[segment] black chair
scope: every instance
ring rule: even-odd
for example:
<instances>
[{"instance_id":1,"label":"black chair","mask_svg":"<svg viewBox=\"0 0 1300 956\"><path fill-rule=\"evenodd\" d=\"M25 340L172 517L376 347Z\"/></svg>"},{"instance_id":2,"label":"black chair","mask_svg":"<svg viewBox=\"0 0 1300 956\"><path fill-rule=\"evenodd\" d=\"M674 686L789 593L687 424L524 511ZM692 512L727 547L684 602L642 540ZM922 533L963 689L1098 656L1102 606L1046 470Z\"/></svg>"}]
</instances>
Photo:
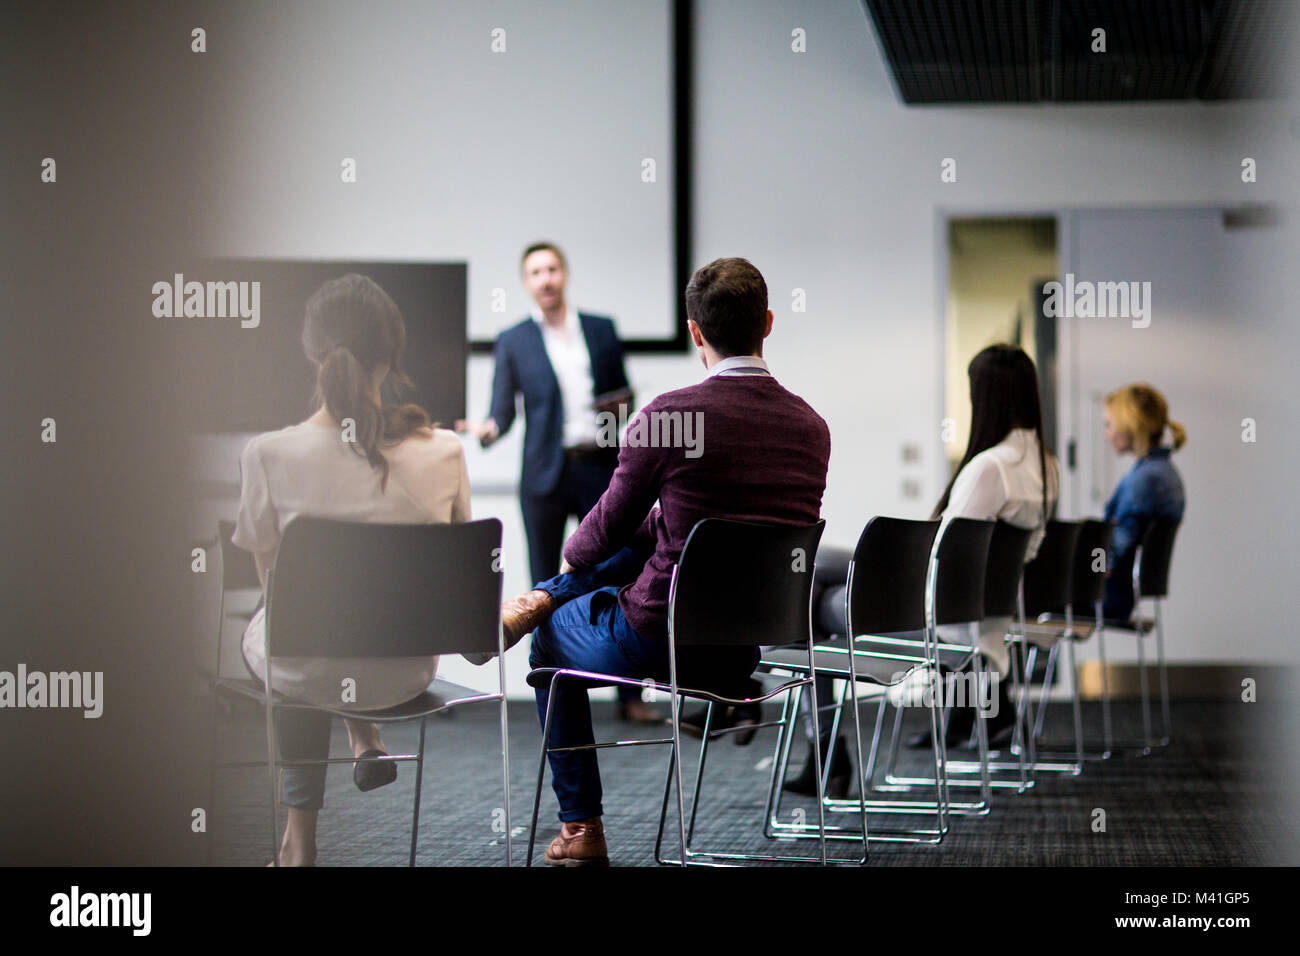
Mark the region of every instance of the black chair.
<instances>
[{"instance_id":1,"label":"black chair","mask_svg":"<svg viewBox=\"0 0 1300 956\"><path fill-rule=\"evenodd\" d=\"M1050 520L1035 558L1024 566L1023 597L1026 621L1037 622L1040 615L1064 614L1070 619L1062 626L1047 626L1027 622L1022 638L1029 651L1025 672L1027 687L1032 681L1039 652L1046 651L1048 655L1036 721L1030 704L1030 738L1035 747L1034 771L1081 773L1084 758L1081 704L1078 685L1072 625L1074 567L1083 526L1077 522ZM1068 763L1068 755L1042 752L1037 747L1052 685L1059 651L1063 640L1067 643L1072 690L1072 712L1074 727L1074 760Z\"/></svg>"},{"instance_id":2,"label":"black chair","mask_svg":"<svg viewBox=\"0 0 1300 956\"><path fill-rule=\"evenodd\" d=\"M466 703L493 701L499 702L507 865L511 863L508 742L504 663L498 655L498 692L488 694L438 678L423 694L395 707L373 710L318 706L271 692L271 662L276 658L374 658L505 652L500 616L501 576L495 556L501 553L501 524L496 518L459 524L369 524L299 516L286 525L266 587L266 670L262 680L216 678L215 691L256 700L265 706L271 834L275 863L279 865L276 768L356 762L354 757L287 762L276 758L274 723L278 708L324 711L335 716L385 723L420 720L419 749L415 754L396 754L374 760L416 762L409 865L414 866L418 837L426 720L433 715ZM221 767L256 766L260 763L234 762Z\"/></svg>"},{"instance_id":3,"label":"black chair","mask_svg":"<svg viewBox=\"0 0 1300 956\"><path fill-rule=\"evenodd\" d=\"M847 581L842 598L842 620L854 638L852 654L847 636L841 635L816 645L816 671L844 681L832 721L831 740L836 738L846 697L850 703L859 772L859 799L825 798L828 811L863 815L860 828L827 826L827 839L863 839L865 863L867 840L939 843L947 829L946 807L940 789L934 802L866 800L867 782L863 757L857 685L860 681L881 688L899 686L920 669L935 674L938 654L927 621L931 557L940 521L872 517L864 527L847 568ZM783 725L774 754L764 832L769 837L810 838L812 827L781 820L781 795L798 722L800 687L782 715ZM906 814L935 812L935 827L892 831L868 830L866 813ZM808 672L807 654L792 647L775 649L764 655L763 665L797 674ZM939 695L931 694L928 701L935 743L933 752L935 780L942 780L944 753L938 727ZM918 650L915 639L889 637L911 632L923 632L925 646ZM832 750L822 770L822 792L831 776Z\"/></svg>"},{"instance_id":4,"label":"black chair","mask_svg":"<svg viewBox=\"0 0 1300 956\"><path fill-rule=\"evenodd\" d=\"M1023 676L1027 671L1022 637L1025 624L1021 596L1021 586L1028 546L1034 530L1018 527L999 519L995 524L990 543L984 581L984 618L1008 618L1012 621L1004 639L1011 644L1009 651L1010 678L1018 691L1014 702L1015 722L1011 748L1017 759L1013 762L995 760L992 754L982 755L977 765L953 760L949 769L955 774L1011 771L1017 774L1016 780L991 779L993 788L1013 788L1020 792L1033 787L1034 746L1028 732L1026 717L1028 699L1026 681ZM975 733L986 735L984 720L976 720ZM975 654L975 664L982 669L981 655ZM963 786L969 785L957 780L950 785ZM979 712L981 718L987 716L982 706Z\"/></svg>"},{"instance_id":5,"label":"black chair","mask_svg":"<svg viewBox=\"0 0 1300 956\"><path fill-rule=\"evenodd\" d=\"M1163 633L1162 604L1168 595L1168 585L1173 549L1180 522L1176 519L1157 518L1147 523L1135 554L1132 572L1134 598L1134 615L1131 621L1105 621L1106 629L1132 632L1137 637L1137 644L1144 736L1139 745L1142 755L1149 755L1154 747L1144 643L1144 638L1156 634L1163 735L1158 745L1167 746L1171 738L1171 726L1167 671ZM1151 599L1154 604L1154 615L1151 619L1140 616L1139 612L1142 599ZM1125 741L1118 746L1131 746L1133 742Z\"/></svg>"},{"instance_id":6,"label":"black chair","mask_svg":"<svg viewBox=\"0 0 1300 956\"><path fill-rule=\"evenodd\" d=\"M1036 634L1045 633L1069 639L1072 658L1074 644L1086 641L1094 632L1097 637L1100 668L1103 730L1100 752L1090 752L1085 738L1084 759L1109 759L1113 746L1111 702L1108 671L1105 658L1105 624L1102 614L1107 574L1106 568L1113 527L1110 522L1098 519L1084 519L1080 524L1073 560L1069 601L1054 609L1038 610L1036 624L1028 629ZM1045 703L1039 707L1033 729L1035 739L1042 738L1045 715ZM1045 685L1050 685L1051 670L1045 676Z\"/></svg>"},{"instance_id":7,"label":"black chair","mask_svg":"<svg viewBox=\"0 0 1300 956\"><path fill-rule=\"evenodd\" d=\"M236 642L261 603L262 591L253 556L232 544L234 522L219 520L216 535L200 543L207 556L207 577L215 582L213 593L217 605L215 641L211 646L204 641L201 646L200 677L207 686L209 706L209 754L215 754L221 715L229 715L233 699L244 696L238 692L232 693L224 686L222 671L225 633L229 626ZM213 758L209 763L208 798L207 807L214 806L217 763ZM213 861L213 841L207 840L207 861L210 866ZM214 647L215 655L209 659L208 654Z\"/></svg>"},{"instance_id":8,"label":"black chair","mask_svg":"<svg viewBox=\"0 0 1300 956\"><path fill-rule=\"evenodd\" d=\"M552 751L597 749L658 744L672 748L654 852L658 863L680 865L713 865L694 858L715 860L830 863L823 833L818 857L728 853L693 850L688 839L681 762L681 698L700 700L710 704L702 746L707 749L713 704L753 704L813 683L816 672L812 659L811 597L814 559L825 522L805 526L765 524L710 518L694 525L671 576L668 615L669 680L667 684L564 668L537 668L528 677L531 686L550 687L529 841L528 866L533 857L547 757ZM550 728L556 697L561 691L584 694L589 687L609 685L651 687L672 695L672 737L560 747L550 746ZM742 699L727 697L703 687L685 687L679 681L679 656L694 656L711 648L786 644L794 640L806 641L809 664L809 676L782 681L770 675L757 675L764 693ZM675 860L663 858L662 841L670 794L675 784L681 857ZM824 813L819 801L819 820L824 828Z\"/></svg>"},{"instance_id":9,"label":"black chair","mask_svg":"<svg viewBox=\"0 0 1300 956\"><path fill-rule=\"evenodd\" d=\"M942 524L932 551L929 573L928 628L935 637L933 652L941 670L954 674L969 673L973 687L968 693L981 701L988 690L977 651L979 621L985 616L985 579L995 522L955 517ZM935 777L904 777L896 773L904 702L882 695L865 776L871 789L877 792L908 792L917 787L937 786L945 813L966 814L986 814L990 809L991 783L988 767L987 735L982 721L976 721L980 753L980 799L976 801L953 801L949 793L951 764L943 748L942 774ZM873 782L884 718L891 702L896 707L883 783ZM951 643L938 639L938 626L964 626L970 639L968 644ZM940 746L944 738L948 705L954 702L945 697L938 728Z\"/></svg>"}]
</instances>

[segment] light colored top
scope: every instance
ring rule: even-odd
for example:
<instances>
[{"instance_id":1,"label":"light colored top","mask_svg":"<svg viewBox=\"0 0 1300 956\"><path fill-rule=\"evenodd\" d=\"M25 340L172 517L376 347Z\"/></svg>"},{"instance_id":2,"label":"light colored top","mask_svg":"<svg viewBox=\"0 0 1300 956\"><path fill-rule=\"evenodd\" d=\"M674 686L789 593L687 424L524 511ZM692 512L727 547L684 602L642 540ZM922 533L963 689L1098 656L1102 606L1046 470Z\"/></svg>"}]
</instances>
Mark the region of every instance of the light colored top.
<instances>
[{"instance_id":1,"label":"light colored top","mask_svg":"<svg viewBox=\"0 0 1300 956\"><path fill-rule=\"evenodd\" d=\"M964 517L982 520L1002 519L1017 527L1033 529L1026 556L1026 562L1035 556L1045 534L1047 515L1043 507L1043 477L1040 467L1037 437L1032 429L1019 428L1012 430L1002 442L975 455L962 469L954 482L943 518ZM1047 504L1049 511L1059 495L1059 466L1054 456L1048 453L1045 458L1048 485Z\"/></svg>"},{"instance_id":2,"label":"light colored top","mask_svg":"<svg viewBox=\"0 0 1300 956\"><path fill-rule=\"evenodd\" d=\"M1059 495L1059 464L1050 452L1045 457L1048 488L1046 513L1043 507L1043 477L1039 462L1037 437L1032 429L1018 428L1009 432L1002 442L977 454L962 468L952 486L948 504L942 516L943 524L956 517L986 520L1002 519L1017 527L1033 529L1026 553L1026 562L1035 556L1044 536L1048 515ZM1009 655L1004 638L1012 622L1009 617L989 617L982 622L978 634L978 647L1002 675L1009 669ZM967 625L944 625L937 629L939 637L947 642L965 644L970 640Z\"/></svg>"},{"instance_id":3,"label":"light colored top","mask_svg":"<svg viewBox=\"0 0 1300 956\"><path fill-rule=\"evenodd\" d=\"M470 519L469 481L462 448L454 432L436 428L431 435L415 434L382 449L390 468L386 489L380 488L380 473L343 438L337 427L303 423L254 437L243 451L241 502L232 542L245 550L272 556L280 543L282 530L293 517L300 515L373 523L451 523ZM344 709L371 709L395 706L418 695L434 680L438 658L277 658L271 674L273 689L296 699ZM243 656L251 671L260 678L265 672L265 620L263 608L250 621L242 641ZM342 700L343 678L355 681L356 701Z\"/></svg>"},{"instance_id":4,"label":"light colored top","mask_svg":"<svg viewBox=\"0 0 1300 956\"><path fill-rule=\"evenodd\" d=\"M750 375L771 375L770 370L764 360L757 356L729 356L718 361L709 371L706 377L721 376Z\"/></svg>"},{"instance_id":5,"label":"light colored top","mask_svg":"<svg viewBox=\"0 0 1300 956\"><path fill-rule=\"evenodd\" d=\"M553 328L538 311L534 310L533 317L539 324L546 350L560 388L564 415L563 444L565 448L595 443L598 434L594 400L594 382L589 351L576 309L568 307L563 328Z\"/></svg>"}]
</instances>

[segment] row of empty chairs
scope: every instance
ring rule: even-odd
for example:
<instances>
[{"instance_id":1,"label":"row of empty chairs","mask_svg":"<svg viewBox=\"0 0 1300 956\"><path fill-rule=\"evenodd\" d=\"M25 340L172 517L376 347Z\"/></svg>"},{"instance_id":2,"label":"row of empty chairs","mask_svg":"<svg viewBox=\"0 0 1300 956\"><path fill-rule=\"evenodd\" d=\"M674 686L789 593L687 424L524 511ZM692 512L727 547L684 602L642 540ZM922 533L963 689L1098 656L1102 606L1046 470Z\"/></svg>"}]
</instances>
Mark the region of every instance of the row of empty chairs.
<instances>
[{"instance_id":1,"label":"row of empty chairs","mask_svg":"<svg viewBox=\"0 0 1300 956\"><path fill-rule=\"evenodd\" d=\"M670 680L653 686L672 701L671 736L596 743L595 748L660 745L670 750L654 858L660 863L726 865L749 860L864 865L873 841L939 844L949 832L951 816L989 814L995 789L1029 790L1041 772L1082 773L1087 757L1107 758L1122 745L1114 736L1103 641L1116 626L1101 614L1110 526L1101 521L1051 522L1034 561L1024 562L1031 532L1000 522L953 519L945 523L878 517L867 522L854 551L844 598L848 635L817 642L812 627L813 562L796 558L816 554L824 523L804 527L706 519L694 527L672 576L669 606ZM275 657L396 657L497 653L497 690L484 692L439 679L417 699L382 712L317 707L335 715L385 722L419 720L419 750L384 758L416 763L409 864L416 861L427 718L468 703L494 702L499 707L505 863L512 863L503 630L501 626L500 522L493 519L457 525L374 525L301 517L289 522L266 587L268 661ZM755 827L770 841L815 840L817 853L742 853L693 847L716 707L781 698L781 717L759 725L778 729L763 817ZM837 733L847 716L858 764L858 796L838 799L824 796L830 769L812 747L822 790L815 814L783 819L781 795L803 696L822 674L839 679L840 691L831 715L810 706L815 740L828 717ZM1008 754L990 751L983 719L974 721L978 760L953 761L945 745L945 685L956 678L983 702L993 689L976 643L981 620L1008 618L1017 725ZM1125 624L1138 639L1144 735L1137 750L1149 754L1154 747L1143 643L1156 636L1163 734L1160 745L1171 738L1161 601L1165 597L1176 522L1155 521L1145 530L1134 567L1135 596L1155 599L1155 617ZM678 682L678 648L719 645L766 647L757 694L742 700ZM216 710L214 706L214 776L219 767L264 766L268 772L272 848L278 854L275 772L285 764L276 754L274 727L276 708L313 706L265 692L269 681L221 676L220 650L210 679L213 695L257 700L266 715L267 759L219 764L215 761ZM1093 752L1085 740L1073 645L1096 634L1103 682L1103 735ZM932 739L927 776L906 776L896 770L902 717L909 704L926 710ZM1072 673L1073 748L1063 752L1042 738L1052 676L1068 665ZM551 698L597 686L648 682L567 669L540 669L528 675L531 686L550 686ZM688 799L679 714L686 699L705 701L710 707ZM527 862L531 866L547 762L550 716L542 735ZM226 563L236 560L226 526L210 545ZM1036 712L1030 687L1040 653L1048 655ZM828 854L829 840L860 844L848 858ZM873 726L863 726L862 697L877 697ZM670 806L676 818L675 856L665 851ZM871 824L882 817L913 822L888 828ZM219 620L229 617L224 587ZM954 791L972 792L970 799L953 799ZM954 629L970 638L953 643ZM353 763L349 756L321 762Z\"/></svg>"}]
</instances>

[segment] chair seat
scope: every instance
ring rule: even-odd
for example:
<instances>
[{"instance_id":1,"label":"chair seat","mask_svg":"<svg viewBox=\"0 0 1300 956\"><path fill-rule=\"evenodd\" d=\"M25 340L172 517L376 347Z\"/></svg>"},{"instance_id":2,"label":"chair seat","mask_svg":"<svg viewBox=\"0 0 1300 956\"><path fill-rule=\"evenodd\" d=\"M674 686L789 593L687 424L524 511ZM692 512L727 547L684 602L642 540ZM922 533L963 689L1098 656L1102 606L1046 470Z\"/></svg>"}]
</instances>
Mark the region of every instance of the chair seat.
<instances>
[{"instance_id":1,"label":"chair seat","mask_svg":"<svg viewBox=\"0 0 1300 956\"><path fill-rule=\"evenodd\" d=\"M859 637L854 665L859 681L888 686L899 683L921 664L922 650L920 644L882 643ZM817 672L844 679L850 676L846 642L841 637L816 645L814 659ZM793 646L777 648L764 654L760 665L777 667L801 674L808 672L808 655L805 649Z\"/></svg>"},{"instance_id":2,"label":"chair seat","mask_svg":"<svg viewBox=\"0 0 1300 956\"><path fill-rule=\"evenodd\" d=\"M671 685L567 668L536 668L527 677L528 685L539 689L548 687L557 674L563 674L572 681L588 688L611 686L630 686L650 688L665 694L672 694ZM759 683L763 691L758 695L737 700L741 702L762 702L781 693L800 681L762 672L754 672L749 678ZM709 701L730 701L738 699L728 698L709 690L679 686L678 691L684 697ZM804 657L806 663L806 650Z\"/></svg>"},{"instance_id":3,"label":"chair seat","mask_svg":"<svg viewBox=\"0 0 1300 956\"><path fill-rule=\"evenodd\" d=\"M1064 615L1052 614L1041 614L1037 619L1037 623L1027 623L1025 628L1026 636L1030 641L1040 647L1049 647L1065 636L1066 619ZM1094 622L1091 618L1083 620L1075 618L1070 626L1074 634L1074 639L1079 642L1087 640L1095 629Z\"/></svg>"},{"instance_id":4,"label":"chair seat","mask_svg":"<svg viewBox=\"0 0 1300 956\"><path fill-rule=\"evenodd\" d=\"M1130 621L1115 619L1105 619L1104 624L1108 631L1115 630L1127 631L1142 636L1152 633L1155 629L1155 622L1153 618L1138 617Z\"/></svg>"},{"instance_id":5,"label":"chair seat","mask_svg":"<svg viewBox=\"0 0 1300 956\"><path fill-rule=\"evenodd\" d=\"M1049 649L1061 641L1067 635L1063 621L1058 624L1049 623L1039 624L1026 624L1023 633L1025 641L1041 649Z\"/></svg>"},{"instance_id":6,"label":"chair seat","mask_svg":"<svg viewBox=\"0 0 1300 956\"><path fill-rule=\"evenodd\" d=\"M495 699L497 694L480 691L439 678L419 696L393 707L375 710L361 710L327 707L293 699L278 693L273 694L273 704L277 706L324 711L338 716L384 722L406 720L429 715L460 703L476 700ZM265 700L263 683L252 679L229 679L224 678L213 682L214 690L227 692L260 702Z\"/></svg>"}]
</instances>

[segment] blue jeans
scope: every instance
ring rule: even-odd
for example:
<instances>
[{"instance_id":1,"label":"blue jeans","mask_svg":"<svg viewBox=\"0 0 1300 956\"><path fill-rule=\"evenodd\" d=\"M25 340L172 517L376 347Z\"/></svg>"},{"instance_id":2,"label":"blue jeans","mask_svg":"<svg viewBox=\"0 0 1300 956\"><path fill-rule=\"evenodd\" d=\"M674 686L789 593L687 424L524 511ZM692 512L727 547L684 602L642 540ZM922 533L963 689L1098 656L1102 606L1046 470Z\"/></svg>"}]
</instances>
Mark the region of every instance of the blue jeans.
<instances>
[{"instance_id":1,"label":"blue jeans","mask_svg":"<svg viewBox=\"0 0 1300 956\"><path fill-rule=\"evenodd\" d=\"M530 658L531 666L576 669L645 681L670 682L669 650L666 641L643 637L628 622L617 599L621 586L634 580L645 562L628 548L617 555L593 569L561 575L535 585L551 594L558 606L548 621L535 631ZM745 646L679 648L678 659L679 682L737 699L747 696L751 687L750 677L759 659L758 647ZM603 815L601 782L595 750L550 752L553 787L560 805L560 821L571 822ZM558 691L549 687L536 689L539 718L544 728L548 704L553 708L548 747L582 746L594 742L587 687L573 679L561 679Z\"/></svg>"},{"instance_id":2,"label":"blue jeans","mask_svg":"<svg viewBox=\"0 0 1300 956\"><path fill-rule=\"evenodd\" d=\"M283 707L276 706L274 716L275 732L280 760L288 761L328 759L332 716L321 710ZM320 810L323 806L327 764L296 767L281 767L279 773L279 804L285 807L307 810ZM254 681L262 682L265 675L257 672L241 654L246 669Z\"/></svg>"},{"instance_id":3,"label":"blue jeans","mask_svg":"<svg viewBox=\"0 0 1300 956\"><path fill-rule=\"evenodd\" d=\"M628 548L594 569L560 575L535 585L551 594L558 608L534 634L530 656L530 666L580 669L615 676L666 682L669 678L669 658L666 643L641 637L628 623L616 598L622 585L634 579L644 562ZM559 818L567 823L603 815L601 782L595 750L550 752L552 783L560 808ZM549 687L535 689L539 718L544 729L548 705L553 707L549 747L579 746L594 743L588 686L571 679L562 679L555 691Z\"/></svg>"}]
</instances>

